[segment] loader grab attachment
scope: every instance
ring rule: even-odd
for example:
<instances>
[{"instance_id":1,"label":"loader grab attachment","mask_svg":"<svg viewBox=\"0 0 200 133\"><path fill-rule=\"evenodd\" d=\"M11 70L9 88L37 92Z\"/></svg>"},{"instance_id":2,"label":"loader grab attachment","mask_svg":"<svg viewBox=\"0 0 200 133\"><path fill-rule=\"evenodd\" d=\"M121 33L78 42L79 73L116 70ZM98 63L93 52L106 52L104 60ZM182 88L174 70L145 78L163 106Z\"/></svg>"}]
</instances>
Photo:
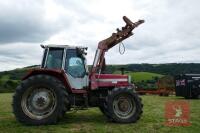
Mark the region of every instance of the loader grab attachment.
<instances>
[{"instance_id":1,"label":"loader grab attachment","mask_svg":"<svg viewBox=\"0 0 200 133\"><path fill-rule=\"evenodd\" d=\"M133 35L132 30L141 24L144 23L144 20L140 20L134 23L132 23L125 15L123 18L124 22L125 20L126 25L124 27L123 26L121 30L117 28L117 33L113 33L110 37L100 42L99 41L99 45L98 48L106 50L108 50L119 43L126 39L132 35Z\"/></svg>"},{"instance_id":2,"label":"loader grab attachment","mask_svg":"<svg viewBox=\"0 0 200 133\"><path fill-rule=\"evenodd\" d=\"M99 73L100 75L103 65L105 64L105 60L104 55L105 57L105 52L109 50L111 48L124 40L133 35L132 30L141 24L144 23L144 20L138 20L138 21L134 23L129 19L125 16L124 15L123 19L126 24L125 26L121 28L121 31L118 27L117 29L117 33L113 33L111 36L106 39L99 42L98 47L96 51L96 52L92 68L90 75L91 77L91 85L92 85L91 89L96 89L98 87L96 83L96 80L95 73Z\"/></svg>"}]
</instances>

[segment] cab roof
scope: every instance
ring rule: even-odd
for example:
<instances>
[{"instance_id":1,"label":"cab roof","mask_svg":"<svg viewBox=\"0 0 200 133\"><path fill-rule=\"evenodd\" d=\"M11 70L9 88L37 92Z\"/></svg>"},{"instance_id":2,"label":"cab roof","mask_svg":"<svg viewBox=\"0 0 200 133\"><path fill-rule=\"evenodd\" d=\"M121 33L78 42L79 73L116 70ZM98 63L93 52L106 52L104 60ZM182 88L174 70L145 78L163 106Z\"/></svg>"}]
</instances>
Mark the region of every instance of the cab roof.
<instances>
[{"instance_id":1,"label":"cab roof","mask_svg":"<svg viewBox=\"0 0 200 133\"><path fill-rule=\"evenodd\" d=\"M45 45L41 44L41 47L44 48L69 48L74 49L78 48L83 49L87 49L87 47L79 46L75 46L65 45L61 45L51 44Z\"/></svg>"}]
</instances>

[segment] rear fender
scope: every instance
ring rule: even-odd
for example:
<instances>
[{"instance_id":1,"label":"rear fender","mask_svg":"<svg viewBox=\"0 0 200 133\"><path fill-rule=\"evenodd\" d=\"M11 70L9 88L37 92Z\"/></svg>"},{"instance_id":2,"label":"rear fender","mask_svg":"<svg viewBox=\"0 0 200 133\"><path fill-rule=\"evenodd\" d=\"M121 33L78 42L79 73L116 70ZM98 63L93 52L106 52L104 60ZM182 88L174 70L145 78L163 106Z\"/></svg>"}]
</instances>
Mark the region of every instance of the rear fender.
<instances>
[{"instance_id":1,"label":"rear fender","mask_svg":"<svg viewBox=\"0 0 200 133\"><path fill-rule=\"evenodd\" d=\"M22 78L22 80L24 80L32 76L40 74L44 74L49 75L55 77L61 81L69 93L72 93L72 89L69 83L64 71L62 70L42 69L43 68L39 69L34 69L29 71L27 75Z\"/></svg>"}]
</instances>

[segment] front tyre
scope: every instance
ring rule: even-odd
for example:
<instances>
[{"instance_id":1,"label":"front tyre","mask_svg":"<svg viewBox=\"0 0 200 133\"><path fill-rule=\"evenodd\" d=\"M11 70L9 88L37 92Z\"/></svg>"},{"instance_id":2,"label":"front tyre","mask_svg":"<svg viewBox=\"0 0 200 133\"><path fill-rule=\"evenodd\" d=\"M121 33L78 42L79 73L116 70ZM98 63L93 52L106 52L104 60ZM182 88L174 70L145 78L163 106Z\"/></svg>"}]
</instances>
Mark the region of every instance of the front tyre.
<instances>
[{"instance_id":1,"label":"front tyre","mask_svg":"<svg viewBox=\"0 0 200 133\"><path fill-rule=\"evenodd\" d=\"M67 99L67 93L64 87L60 81L54 77L47 75L36 75L30 77L22 82L16 89L16 91L13 97L13 111L15 115L17 120L25 124L33 125L54 124L61 118L67 109L67 107L69 103Z\"/></svg>"},{"instance_id":2,"label":"front tyre","mask_svg":"<svg viewBox=\"0 0 200 133\"><path fill-rule=\"evenodd\" d=\"M132 89L124 88L114 88L109 94L108 92L107 103L109 117L110 119L111 117L112 121L122 123L130 123L135 122L140 119L140 117L143 111L142 112L143 105L141 102L141 98L138 97L138 94L134 93Z\"/></svg>"}]
</instances>

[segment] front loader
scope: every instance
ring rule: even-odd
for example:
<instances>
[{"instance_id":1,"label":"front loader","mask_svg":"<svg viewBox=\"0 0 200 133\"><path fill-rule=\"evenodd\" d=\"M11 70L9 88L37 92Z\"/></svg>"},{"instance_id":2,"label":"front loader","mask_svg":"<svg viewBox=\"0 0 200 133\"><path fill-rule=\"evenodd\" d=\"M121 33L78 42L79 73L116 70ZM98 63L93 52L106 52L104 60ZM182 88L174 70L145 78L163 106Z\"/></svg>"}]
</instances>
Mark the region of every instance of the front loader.
<instances>
[{"instance_id":1,"label":"front loader","mask_svg":"<svg viewBox=\"0 0 200 133\"><path fill-rule=\"evenodd\" d=\"M135 91L134 85L132 84L129 75L109 74L102 74L102 69L105 68L105 53L114 46L118 44L132 35L133 35L132 30L144 22L142 19L134 23L124 16L123 18L126 24L122 29L117 29L117 33L114 33L108 38L99 42L92 67L89 72L85 57L87 48L83 47L63 45L41 45L44 51L41 68L31 70L22 80L20 85L16 89L13 99L13 112L19 122L30 125L34 125L55 124L64 116L65 112L75 109L94 107L98 107L105 116L111 121L121 123L127 123L136 122L141 117L143 105L141 99Z\"/></svg>"}]
</instances>

